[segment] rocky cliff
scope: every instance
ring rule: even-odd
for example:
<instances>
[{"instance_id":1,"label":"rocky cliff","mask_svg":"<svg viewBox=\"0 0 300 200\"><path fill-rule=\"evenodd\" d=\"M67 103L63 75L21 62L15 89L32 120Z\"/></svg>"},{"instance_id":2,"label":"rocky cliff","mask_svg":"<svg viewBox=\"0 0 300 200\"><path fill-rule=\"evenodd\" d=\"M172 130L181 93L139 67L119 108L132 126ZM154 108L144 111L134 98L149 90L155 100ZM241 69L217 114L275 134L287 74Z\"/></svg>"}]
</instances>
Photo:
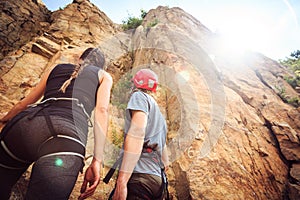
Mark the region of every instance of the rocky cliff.
<instances>
[{"instance_id":1,"label":"rocky cliff","mask_svg":"<svg viewBox=\"0 0 300 200\"><path fill-rule=\"evenodd\" d=\"M171 165L168 172L170 191L174 199L297 199L300 195L300 147L299 143L300 129L300 109L285 103L281 95L283 91L286 96L298 98L299 94L284 81L284 76L289 74L288 70L273 60L255 52L229 52L227 47L221 46L218 37L192 16L179 8L160 7L150 10L144 19L143 24L134 30L123 31L95 6L87 0L75 0L65 8L51 13L38 1L24 1L16 0L14 4L1 1L1 42L18 40L19 42L5 42L1 50L0 75L0 112L5 112L26 95L37 82L44 71L60 62L73 62L86 47L99 47L104 51L108 68L114 79L114 85L112 97L109 136L106 146L106 172L114 158L113 152L118 148L116 140L122 133L123 116L122 109L124 102L120 93L126 93L124 83L131 71L143 67L150 67L159 74L160 88L156 96L168 123L168 142ZM114 185L112 180L110 185L101 184L98 188L96 197L105 199ZM27 31L28 26L16 25L24 19L28 20L28 15L35 24L40 23L30 35ZM28 173L15 189L15 196L24 194ZM70 199L76 199L83 179L81 175ZM20 30L16 36L7 33L9 25ZM90 133L87 156L91 153L93 137ZM28 14L27 5L35 4L38 8ZM21 9L14 12L14 18L9 13L18 3Z\"/></svg>"},{"instance_id":2,"label":"rocky cliff","mask_svg":"<svg viewBox=\"0 0 300 200\"><path fill-rule=\"evenodd\" d=\"M28 42L35 37L42 34L44 31L44 27L48 25L51 13L45 6L38 1L29 0L19 1L6 1L2 0L0 3L0 11L1 9L0 18L0 47L1 45L0 59L1 59L10 52L18 49L23 45Z\"/></svg>"}]
</instances>

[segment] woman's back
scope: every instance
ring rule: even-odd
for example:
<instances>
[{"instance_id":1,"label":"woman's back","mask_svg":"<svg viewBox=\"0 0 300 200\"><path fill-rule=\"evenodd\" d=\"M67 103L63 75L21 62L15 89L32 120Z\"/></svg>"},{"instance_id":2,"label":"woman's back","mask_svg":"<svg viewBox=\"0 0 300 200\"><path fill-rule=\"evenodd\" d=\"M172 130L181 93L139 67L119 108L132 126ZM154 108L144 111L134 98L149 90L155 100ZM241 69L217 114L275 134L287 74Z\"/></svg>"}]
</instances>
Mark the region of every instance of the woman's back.
<instances>
[{"instance_id":1,"label":"woman's back","mask_svg":"<svg viewBox=\"0 0 300 200\"><path fill-rule=\"evenodd\" d=\"M45 91L44 97L42 101L52 98L71 98L78 99L79 103L83 105L87 113L90 115L95 106L96 98L96 93L99 86L98 72L101 68L94 66L86 66L82 71L76 78L72 80L69 86L67 87L65 92L62 92L60 89L63 83L70 77L74 70L75 65L69 64L59 64L53 69L48 78ZM72 109L71 103L69 102L69 106L65 106L68 104L63 104L62 107ZM58 107L60 106L58 103Z\"/></svg>"}]
</instances>

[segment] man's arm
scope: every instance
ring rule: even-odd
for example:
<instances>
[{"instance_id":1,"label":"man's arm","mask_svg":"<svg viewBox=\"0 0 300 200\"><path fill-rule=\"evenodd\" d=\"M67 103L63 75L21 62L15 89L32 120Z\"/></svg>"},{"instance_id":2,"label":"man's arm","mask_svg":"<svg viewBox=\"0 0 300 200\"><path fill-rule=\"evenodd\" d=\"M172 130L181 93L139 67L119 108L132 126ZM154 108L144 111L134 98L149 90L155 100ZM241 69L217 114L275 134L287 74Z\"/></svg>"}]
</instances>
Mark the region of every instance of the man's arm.
<instances>
[{"instance_id":1,"label":"man's arm","mask_svg":"<svg viewBox=\"0 0 300 200\"><path fill-rule=\"evenodd\" d=\"M168 169L169 164L169 160L167 148L167 146L166 144L162 152L162 161L164 165L165 169L166 172Z\"/></svg>"},{"instance_id":2,"label":"man's arm","mask_svg":"<svg viewBox=\"0 0 300 200\"><path fill-rule=\"evenodd\" d=\"M115 200L126 200L127 194L127 184L138 161L142 151L144 141L145 133L145 129L147 122L147 116L145 112L139 111L132 111L132 118L130 127L125 139L124 144L124 154L117 181L116 184L116 189L113 198Z\"/></svg>"}]
</instances>

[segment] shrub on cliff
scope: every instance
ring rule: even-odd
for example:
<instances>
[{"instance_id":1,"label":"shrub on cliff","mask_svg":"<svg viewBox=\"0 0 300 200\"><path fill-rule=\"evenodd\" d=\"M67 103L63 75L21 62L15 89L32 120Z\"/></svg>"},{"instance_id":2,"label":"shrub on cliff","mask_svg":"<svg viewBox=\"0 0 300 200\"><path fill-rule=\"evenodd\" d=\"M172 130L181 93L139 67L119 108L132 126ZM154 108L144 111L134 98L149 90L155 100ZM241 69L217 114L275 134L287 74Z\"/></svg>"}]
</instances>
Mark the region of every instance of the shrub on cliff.
<instances>
[{"instance_id":1,"label":"shrub on cliff","mask_svg":"<svg viewBox=\"0 0 300 200\"><path fill-rule=\"evenodd\" d=\"M143 20L147 14L147 12L145 10L141 9L141 13L139 17L136 17L128 16L127 20L124 20L122 21L123 25L122 23L122 28L125 30L134 29L138 27L140 25L141 25Z\"/></svg>"}]
</instances>

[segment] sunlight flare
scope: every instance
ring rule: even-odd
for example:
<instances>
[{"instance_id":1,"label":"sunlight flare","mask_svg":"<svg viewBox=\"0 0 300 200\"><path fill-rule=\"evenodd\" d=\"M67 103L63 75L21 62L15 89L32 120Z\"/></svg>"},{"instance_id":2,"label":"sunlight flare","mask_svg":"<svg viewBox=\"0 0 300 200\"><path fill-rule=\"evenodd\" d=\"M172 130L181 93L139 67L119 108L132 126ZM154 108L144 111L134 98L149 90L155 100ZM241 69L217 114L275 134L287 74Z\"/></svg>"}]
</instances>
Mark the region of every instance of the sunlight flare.
<instances>
[{"instance_id":1,"label":"sunlight flare","mask_svg":"<svg viewBox=\"0 0 300 200\"><path fill-rule=\"evenodd\" d=\"M276 36L274 29L271 25L269 17L262 14L257 13L254 15L254 11L249 9L249 11L245 12L245 9L239 8L232 8L224 14L225 20L224 18L225 23L221 24L215 34L218 36L218 45L221 49L223 53L233 55L238 55L243 54L246 50L262 52L267 49L272 42Z\"/></svg>"}]
</instances>

